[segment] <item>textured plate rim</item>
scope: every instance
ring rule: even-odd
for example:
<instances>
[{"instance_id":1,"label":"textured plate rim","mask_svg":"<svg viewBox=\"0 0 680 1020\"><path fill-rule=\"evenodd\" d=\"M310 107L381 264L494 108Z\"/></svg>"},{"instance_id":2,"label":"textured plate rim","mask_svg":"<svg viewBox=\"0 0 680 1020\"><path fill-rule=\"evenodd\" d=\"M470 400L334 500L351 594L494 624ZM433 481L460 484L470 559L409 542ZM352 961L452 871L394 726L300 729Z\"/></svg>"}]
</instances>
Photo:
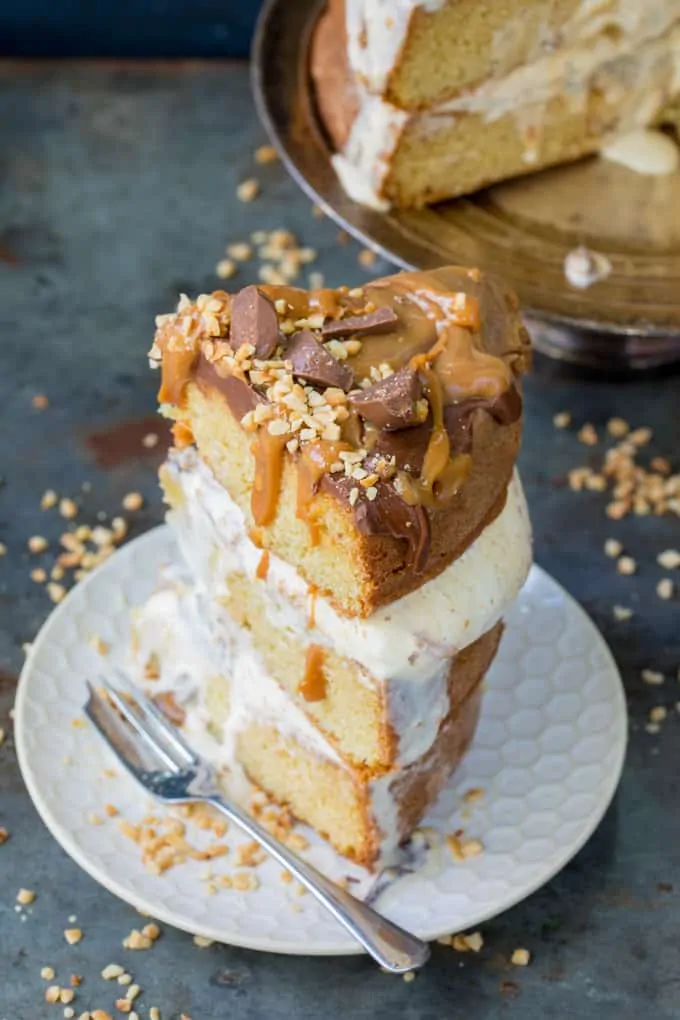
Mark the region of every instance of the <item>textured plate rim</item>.
<instances>
[{"instance_id":1,"label":"textured plate rim","mask_svg":"<svg viewBox=\"0 0 680 1020\"><path fill-rule=\"evenodd\" d=\"M14 707L15 717L14 731L18 762L26 787L39 816L55 840L84 872L122 901L170 926L193 935L200 935L221 943L249 949L286 955L331 956L365 955L363 948L345 943L319 945L305 941L283 941L271 937L253 938L232 931L225 937L224 931L206 924L189 924L183 916L136 893L96 866L54 814L33 773L30 753L24 739L24 722L25 703L35 660L41 645L49 640L51 631L70 610L70 595L48 615L33 642L19 677ZM618 753L615 767L611 771L606 790L578 839L574 840L552 866L503 902L502 906L480 911L466 922L465 928L474 928L507 911L530 896L557 875L582 849L599 826L615 795L625 763L628 725L627 705L619 669L608 645L586 612L572 596L540 566L534 564L532 569L544 583L548 582L573 606L585 625L593 630L616 680L619 728L616 743ZM77 589L96 585L117 556L149 543L167 541L168 525L159 525L127 543L83 581ZM421 938L431 941L456 929L455 919L448 928L417 931Z\"/></svg>"}]
</instances>

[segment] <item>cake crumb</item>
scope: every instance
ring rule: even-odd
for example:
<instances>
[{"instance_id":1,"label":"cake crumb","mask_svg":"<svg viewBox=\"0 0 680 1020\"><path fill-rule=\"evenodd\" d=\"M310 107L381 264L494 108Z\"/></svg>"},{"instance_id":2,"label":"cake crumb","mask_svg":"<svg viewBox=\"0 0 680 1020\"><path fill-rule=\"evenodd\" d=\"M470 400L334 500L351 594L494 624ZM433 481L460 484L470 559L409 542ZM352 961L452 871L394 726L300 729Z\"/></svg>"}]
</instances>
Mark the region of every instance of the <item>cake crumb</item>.
<instances>
[{"instance_id":1,"label":"cake crumb","mask_svg":"<svg viewBox=\"0 0 680 1020\"><path fill-rule=\"evenodd\" d=\"M664 684L664 673L647 668L642 670L641 677L644 683L653 686L658 686Z\"/></svg>"},{"instance_id":2,"label":"cake crumb","mask_svg":"<svg viewBox=\"0 0 680 1020\"><path fill-rule=\"evenodd\" d=\"M653 430L648 427L641 427L630 432L627 439L636 446L640 447L648 445L653 437Z\"/></svg>"},{"instance_id":3,"label":"cake crumb","mask_svg":"<svg viewBox=\"0 0 680 1020\"><path fill-rule=\"evenodd\" d=\"M75 992L70 988L61 988L60 991L59 1001L64 1004L67 1004L73 1001L75 997Z\"/></svg>"},{"instance_id":4,"label":"cake crumb","mask_svg":"<svg viewBox=\"0 0 680 1020\"><path fill-rule=\"evenodd\" d=\"M614 438L623 438L629 433L630 429L629 423L620 417L612 417L607 423L607 430L610 436Z\"/></svg>"},{"instance_id":5,"label":"cake crumb","mask_svg":"<svg viewBox=\"0 0 680 1020\"><path fill-rule=\"evenodd\" d=\"M36 900L36 893L32 890L24 888L20 888L17 894L16 899L17 902L22 905L30 905Z\"/></svg>"},{"instance_id":6,"label":"cake crumb","mask_svg":"<svg viewBox=\"0 0 680 1020\"><path fill-rule=\"evenodd\" d=\"M243 181L237 186L236 195L239 201L246 203L252 202L259 194L260 188L259 182L254 178L250 178Z\"/></svg>"},{"instance_id":7,"label":"cake crumb","mask_svg":"<svg viewBox=\"0 0 680 1020\"><path fill-rule=\"evenodd\" d=\"M59 1002L61 990L58 985L51 985L45 990L44 997L46 1002L50 1004L55 1004Z\"/></svg>"},{"instance_id":8,"label":"cake crumb","mask_svg":"<svg viewBox=\"0 0 680 1020\"><path fill-rule=\"evenodd\" d=\"M451 944L454 951L461 952L466 952L471 951L477 953L481 950L484 944L484 940L481 932L473 932L468 935L462 934L457 934L453 936Z\"/></svg>"},{"instance_id":9,"label":"cake crumb","mask_svg":"<svg viewBox=\"0 0 680 1020\"><path fill-rule=\"evenodd\" d=\"M485 792L483 788L479 787L468 789L463 796L463 802L467 804L473 804L478 802L484 798Z\"/></svg>"},{"instance_id":10,"label":"cake crumb","mask_svg":"<svg viewBox=\"0 0 680 1020\"><path fill-rule=\"evenodd\" d=\"M146 950L152 947L152 941L149 937L144 935L138 929L133 929L125 938L122 944L124 948L132 950Z\"/></svg>"},{"instance_id":11,"label":"cake crumb","mask_svg":"<svg viewBox=\"0 0 680 1020\"><path fill-rule=\"evenodd\" d=\"M40 977L44 980L53 980L55 976L55 970L50 966L44 966L40 972Z\"/></svg>"},{"instance_id":12,"label":"cake crumb","mask_svg":"<svg viewBox=\"0 0 680 1020\"><path fill-rule=\"evenodd\" d=\"M665 706L661 705L652 708L649 713L649 722L657 724L663 722L667 717L667 710Z\"/></svg>"},{"instance_id":13,"label":"cake crumb","mask_svg":"<svg viewBox=\"0 0 680 1020\"><path fill-rule=\"evenodd\" d=\"M58 501L58 496L54 490L49 489L44 492L40 502L40 507L42 510L46 510L50 509L56 505Z\"/></svg>"},{"instance_id":14,"label":"cake crumb","mask_svg":"<svg viewBox=\"0 0 680 1020\"><path fill-rule=\"evenodd\" d=\"M128 511L138 511L143 505L143 496L138 492L134 491L126 494L122 501L123 508Z\"/></svg>"},{"instance_id":15,"label":"cake crumb","mask_svg":"<svg viewBox=\"0 0 680 1020\"><path fill-rule=\"evenodd\" d=\"M460 862L480 855L484 849L483 845L478 839L471 839L465 840L459 833L447 835L446 840L447 844L455 860Z\"/></svg>"},{"instance_id":16,"label":"cake crumb","mask_svg":"<svg viewBox=\"0 0 680 1020\"><path fill-rule=\"evenodd\" d=\"M65 497L60 500L59 505L59 512L61 516L67 519L72 519L76 517L78 513L78 507L75 501L71 498Z\"/></svg>"},{"instance_id":17,"label":"cake crumb","mask_svg":"<svg viewBox=\"0 0 680 1020\"><path fill-rule=\"evenodd\" d=\"M407 983L413 982L416 978L416 971L408 971L402 975L403 981Z\"/></svg>"},{"instance_id":18,"label":"cake crumb","mask_svg":"<svg viewBox=\"0 0 680 1020\"><path fill-rule=\"evenodd\" d=\"M46 571L42 568L34 568L30 573L30 579L36 583L45 583L47 580L47 576Z\"/></svg>"},{"instance_id":19,"label":"cake crumb","mask_svg":"<svg viewBox=\"0 0 680 1020\"><path fill-rule=\"evenodd\" d=\"M377 260L377 255L372 249L363 249L359 252L358 261L361 266L365 268L372 268Z\"/></svg>"},{"instance_id":20,"label":"cake crumb","mask_svg":"<svg viewBox=\"0 0 680 1020\"><path fill-rule=\"evenodd\" d=\"M0 542L0 557L5 556L7 552L7 547L4 543Z\"/></svg>"},{"instance_id":21,"label":"cake crumb","mask_svg":"<svg viewBox=\"0 0 680 1020\"><path fill-rule=\"evenodd\" d=\"M83 936L82 930L78 928L72 928L64 930L64 938L69 945L73 945L77 944L82 940Z\"/></svg>"},{"instance_id":22,"label":"cake crumb","mask_svg":"<svg viewBox=\"0 0 680 1020\"><path fill-rule=\"evenodd\" d=\"M613 538L610 538L605 541L604 548L605 555L611 558L618 559L621 555L623 551L623 546L621 542Z\"/></svg>"},{"instance_id":23,"label":"cake crumb","mask_svg":"<svg viewBox=\"0 0 680 1020\"><path fill-rule=\"evenodd\" d=\"M253 256L253 248L248 242L240 242L228 245L226 251L230 258L238 262L249 261Z\"/></svg>"},{"instance_id":24,"label":"cake crumb","mask_svg":"<svg viewBox=\"0 0 680 1020\"><path fill-rule=\"evenodd\" d=\"M674 594L674 582L669 578L663 578L658 583L656 587L656 592L659 598L663 600L670 600Z\"/></svg>"},{"instance_id":25,"label":"cake crumb","mask_svg":"<svg viewBox=\"0 0 680 1020\"><path fill-rule=\"evenodd\" d=\"M229 279L235 276L238 272L238 268L235 262L229 258L224 258L217 262L215 269L216 275L221 279Z\"/></svg>"},{"instance_id":26,"label":"cake crumb","mask_svg":"<svg viewBox=\"0 0 680 1020\"><path fill-rule=\"evenodd\" d=\"M597 445L599 438L594 426L590 423L585 423L577 433L578 440L585 445L592 446Z\"/></svg>"},{"instance_id":27,"label":"cake crumb","mask_svg":"<svg viewBox=\"0 0 680 1020\"><path fill-rule=\"evenodd\" d=\"M159 437L157 433L151 432L144 435L142 439L142 444L144 448L148 449L152 449L156 447L159 441Z\"/></svg>"},{"instance_id":28,"label":"cake crumb","mask_svg":"<svg viewBox=\"0 0 680 1020\"><path fill-rule=\"evenodd\" d=\"M677 569L680 565L680 551L673 549L667 549L657 556L657 563L665 569L670 570Z\"/></svg>"},{"instance_id":29,"label":"cake crumb","mask_svg":"<svg viewBox=\"0 0 680 1020\"><path fill-rule=\"evenodd\" d=\"M27 544L29 551L33 554L38 554L43 552L47 549L49 544L46 538L40 535L34 535L29 538Z\"/></svg>"},{"instance_id":30,"label":"cake crumb","mask_svg":"<svg viewBox=\"0 0 680 1020\"><path fill-rule=\"evenodd\" d=\"M613 610L614 619L620 622L626 621L631 619L633 615L633 611L630 608L618 605L614 605Z\"/></svg>"},{"instance_id":31,"label":"cake crumb","mask_svg":"<svg viewBox=\"0 0 680 1020\"><path fill-rule=\"evenodd\" d=\"M124 972L124 968L120 964L110 963L101 972L101 977L105 980L113 980L121 976Z\"/></svg>"},{"instance_id":32,"label":"cake crumb","mask_svg":"<svg viewBox=\"0 0 680 1020\"><path fill-rule=\"evenodd\" d=\"M523 967L528 965L530 961L530 954L528 950L523 948L518 948L513 951L511 958L511 963L514 965Z\"/></svg>"},{"instance_id":33,"label":"cake crumb","mask_svg":"<svg viewBox=\"0 0 680 1020\"><path fill-rule=\"evenodd\" d=\"M566 411L556 413L553 417L553 424L555 428L562 430L568 428L572 421L572 417L571 412Z\"/></svg>"},{"instance_id":34,"label":"cake crumb","mask_svg":"<svg viewBox=\"0 0 680 1020\"><path fill-rule=\"evenodd\" d=\"M214 944L215 940L199 935L194 935L193 940L194 944L199 948L208 948Z\"/></svg>"},{"instance_id":35,"label":"cake crumb","mask_svg":"<svg viewBox=\"0 0 680 1020\"><path fill-rule=\"evenodd\" d=\"M629 576L635 574L637 570L637 565L635 560L629 556L621 556L617 562L617 569L618 573L625 576Z\"/></svg>"},{"instance_id":36,"label":"cake crumb","mask_svg":"<svg viewBox=\"0 0 680 1020\"><path fill-rule=\"evenodd\" d=\"M278 154L275 148L270 145L262 145L255 150L254 157L256 163L260 165L264 165L278 160Z\"/></svg>"},{"instance_id":37,"label":"cake crumb","mask_svg":"<svg viewBox=\"0 0 680 1020\"><path fill-rule=\"evenodd\" d=\"M46 409L49 405L49 400L47 396L42 393L38 393L33 396L31 402L33 407L37 409L42 410Z\"/></svg>"}]
</instances>

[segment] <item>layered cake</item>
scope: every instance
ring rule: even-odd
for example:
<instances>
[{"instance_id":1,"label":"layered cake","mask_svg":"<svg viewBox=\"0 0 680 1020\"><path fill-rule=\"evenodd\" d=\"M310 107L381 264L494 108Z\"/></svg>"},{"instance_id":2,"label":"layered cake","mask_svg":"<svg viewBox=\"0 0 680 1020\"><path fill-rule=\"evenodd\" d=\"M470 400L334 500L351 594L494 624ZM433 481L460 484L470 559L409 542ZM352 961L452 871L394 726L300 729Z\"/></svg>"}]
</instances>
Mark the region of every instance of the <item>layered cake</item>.
<instances>
[{"instance_id":1,"label":"layered cake","mask_svg":"<svg viewBox=\"0 0 680 1020\"><path fill-rule=\"evenodd\" d=\"M531 559L530 526L515 463L523 418L520 378L528 363L528 341L513 296L475 271L447 268L429 273L400 274L357 289L306 291L288 287L248 287L232 296L222 291L180 302L176 313L160 317L150 359L161 368L160 409L173 420L175 446L161 470L161 481L185 567L179 577L171 573L136 618L135 657L153 696L196 739L207 736L212 757L231 769L239 767L248 779L326 837L339 852L371 868L388 856L419 822L469 745L478 718L483 678L499 646L504 612L523 584Z\"/></svg>"},{"instance_id":2,"label":"layered cake","mask_svg":"<svg viewBox=\"0 0 680 1020\"><path fill-rule=\"evenodd\" d=\"M333 161L341 182L353 199L376 208L419 206L471 192L482 186L596 152L613 140L648 125L678 124L677 103L680 92L680 0L432 0L402 0L397 4L379 0L329 0L312 39L311 68L319 109L337 153Z\"/></svg>"}]
</instances>

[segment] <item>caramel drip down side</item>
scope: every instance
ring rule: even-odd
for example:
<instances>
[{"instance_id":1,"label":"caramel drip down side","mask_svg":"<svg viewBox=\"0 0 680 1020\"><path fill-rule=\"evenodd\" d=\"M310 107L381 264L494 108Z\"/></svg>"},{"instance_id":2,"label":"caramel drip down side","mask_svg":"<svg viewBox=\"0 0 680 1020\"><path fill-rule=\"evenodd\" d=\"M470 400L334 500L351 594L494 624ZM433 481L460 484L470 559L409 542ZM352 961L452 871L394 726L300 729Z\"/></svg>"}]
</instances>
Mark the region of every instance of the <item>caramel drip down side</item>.
<instances>
[{"instance_id":1,"label":"caramel drip down side","mask_svg":"<svg viewBox=\"0 0 680 1020\"><path fill-rule=\"evenodd\" d=\"M305 700L309 702L322 701L326 696L326 680L324 668L325 651L320 645L312 644L307 647L304 675L300 683L298 690Z\"/></svg>"},{"instance_id":2,"label":"caramel drip down side","mask_svg":"<svg viewBox=\"0 0 680 1020\"><path fill-rule=\"evenodd\" d=\"M333 465L338 462L340 452L352 449L350 444L344 442L318 441L305 446L298 460L296 517L308 524L312 545L317 545L320 537L318 522L310 516L310 508L322 477L330 472Z\"/></svg>"},{"instance_id":3,"label":"caramel drip down side","mask_svg":"<svg viewBox=\"0 0 680 1020\"><path fill-rule=\"evenodd\" d=\"M285 442L287 437L271 435L268 431L260 428L252 447L255 463L255 470L251 500L251 508L255 525L265 526L271 523L275 516L277 508L281 482Z\"/></svg>"},{"instance_id":4,"label":"caramel drip down side","mask_svg":"<svg viewBox=\"0 0 680 1020\"><path fill-rule=\"evenodd\" d=\"M268 550L264 550L260 558L256 571L256 577L257 579L266 581L268 575L269 567L270 554Z\"/></svg>"},{"instance_id":5,"label":"caramel drip down side","mask_svg":"<svg viewBox=\"0 0 680 1020\"><path fill-rule=\"evenodd\" d=\"M198 358L198 351L193 348L187 348L178 350L165 350L161 366L161 383L158 393L158 400L160 404L167 403L181 406L186 386L192 374L193 369Z\"/></svg>"}]
</instances>

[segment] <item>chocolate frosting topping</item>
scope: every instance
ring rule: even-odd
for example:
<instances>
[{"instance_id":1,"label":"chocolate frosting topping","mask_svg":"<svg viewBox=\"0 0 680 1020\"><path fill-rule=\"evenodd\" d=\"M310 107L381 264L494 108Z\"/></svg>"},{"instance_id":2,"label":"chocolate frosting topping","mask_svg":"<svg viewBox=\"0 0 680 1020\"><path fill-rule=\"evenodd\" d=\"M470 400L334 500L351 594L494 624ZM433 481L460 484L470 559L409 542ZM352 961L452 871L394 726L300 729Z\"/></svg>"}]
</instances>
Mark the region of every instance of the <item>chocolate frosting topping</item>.
<instances>
[{"instance_id":1,"label":"chocolate frosting topping","mask_svg":"<svg viewBox=\"0 0 680 1020\"><path fill-rule=\"evenodd\" d=\"M381 429L390 431L410 428L421 424L425 416L419 413L418 401L422 398L422 385L415 371L407 367L402 369L370 387L350 396L350 403L363 419Z\"/></svg>"},{"instance_id":2,"label":"chocolate frosting topping","mask_svg":"<svg viewBox=\"0 0 680 1020\"><path fill-rule=\"evenodd\" d=\"M325 339L340 338L356 335L367 335L393 332L399 324L399 317L392 308L382 307L364 315L356 316L348 316L342 319L325 324L322 328L322 334Z\"/></svg>"},{"instance_id":3,"label":"chocolate frosting topping","mask_svg":"<svg viewBox=\"0 0 680 1020\"><path fill-rule=\"evenodd\" d=\"M399 274L350 292L348 288L308 292L291 287L246 287L230 299L223 291L201 297L194 304L183 298L176 315L161 318L152 355L163 367L162 398L181 405L187 380L220 391L243 428L252 435L257 459L252 511L263 527L274 517L283 461L290 456L298 462L298 512L308 515L314 491L328 491L349 506L362 533L393 536L408 543L410 565L418 572L426 566L430 541L430 514L454 497L469 477L476 421L486 414L501 428L519 420L523 403L515 379L528 366L528 340L505 290L475 271L447 267L432 272ZM323 343L343 344L345 357L339 361ZM364 343L342 338L368 337Z\"/></svg>"},{"instance_id":4,"label":"chocolate frosting topping","mask_svg":"<svg viewBox=\"0 0 680 1020\"><path fill-rule=\"evenodd\" d=\"M285 350L285 357L292 365L294 375L314 384L325 387L336 387L346 391L352 388L353 380L353 372L342 364L318 342L311 331L305 329L295 333Z\"/></svg>"},{"instance_id":5,"label":"chocolate frosting topping","mask_svg":"<svg viewBox=\"0 0 680 1020\"><path fill-rule=\"evenodd\" d=\"M280 340L277 313L271 301L261 293L256 286L250 285L238 292L234 297L231 304L231 327L230 338L233 349L237 350L244 344L251 344L255 349L256 357L263 360L269 358L274 352Z\"/></svg>"}]
</instances>

